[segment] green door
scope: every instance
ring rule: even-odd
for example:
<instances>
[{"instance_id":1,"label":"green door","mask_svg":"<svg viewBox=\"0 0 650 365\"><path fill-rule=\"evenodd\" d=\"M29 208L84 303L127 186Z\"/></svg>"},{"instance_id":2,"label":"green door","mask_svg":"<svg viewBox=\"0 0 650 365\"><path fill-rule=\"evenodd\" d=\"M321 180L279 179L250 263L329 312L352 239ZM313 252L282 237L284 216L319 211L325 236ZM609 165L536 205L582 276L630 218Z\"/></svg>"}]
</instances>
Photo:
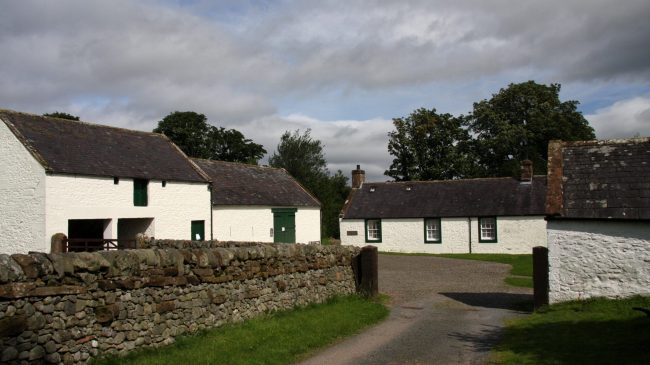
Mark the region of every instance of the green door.
<instances>
[{"instance_id":1,"label":"green door","mask_svg":"<svg viewBox=\"0 0 650 365\"><path fill-rule=\"evenodd\" d=\"M191 221L191 240L196 241L204 241L205 239L205 224L203 220L198 220L200 221Z\"/></svg>"},{"instance_id":2,"label":"green door","mask_svg":"<svg viewBox=\"0 0 650 365\"><path fill-rule=\"evenodd\" d=\"M296 208L273 208L272 212L274 216L274 243L295 243L295 214L297 210Z\"/></svg>"}]
</instances>

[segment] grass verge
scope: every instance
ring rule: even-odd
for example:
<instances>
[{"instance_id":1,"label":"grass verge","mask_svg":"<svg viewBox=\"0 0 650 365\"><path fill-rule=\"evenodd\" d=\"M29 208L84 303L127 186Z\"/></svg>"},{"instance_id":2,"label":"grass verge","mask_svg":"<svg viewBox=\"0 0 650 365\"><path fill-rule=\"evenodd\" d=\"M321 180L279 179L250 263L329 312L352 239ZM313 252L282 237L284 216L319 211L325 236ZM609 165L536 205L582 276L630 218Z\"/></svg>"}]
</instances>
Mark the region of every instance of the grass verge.
<instances>
[{"instance_id":1,"label":"grass verge","mask_svg":"<svg viewBox=\"0 0 650 365\"><path fill-rule=\"evenodd\" d=\"M377 301L366 300L356 296L335 298L325 303L284 312L275 313L234 325L229 325L194 335L181 337L172 345L163 348L139 350L124 356L116 356L97 359L91 363L95 365L124 364L156 365L161 364L252 364L289 364L303 358L317 349L358 332L362 329L383 319L388 315L389 311L386 307Z\"/></svg>"},{"instance_id":2,"label":"grass verge","mask_svg":"<svg viewBox=\"0 0 650 365\"><path fill-rule=\"evenodd\" d=\"M507 284L514 286L532 288L533 286L532 276L533 271L532 264L532 254L526 254L513 255L507 254L418 254L412 254L388 252L380 252L383 254L404 255L432 256L458 259L473 260L495 262L507 264L512 266L509 277L504 280Z\"/></svg>"},{"instance_id":3,"label":"grass verge","mask_svg":"<svg viewBox=\"0 0 650 365\"><path fill-rule=\"evenodd\" d=\"M632 310L632 307L650 308L650 297L635 297L622 300L598 299L557 304L542 309L529 316L510 323L506 328L502 342L494 351L495 359L493 363L500 364L650 364L650 318L642 313Z\"/></svg>"}]
</instances>

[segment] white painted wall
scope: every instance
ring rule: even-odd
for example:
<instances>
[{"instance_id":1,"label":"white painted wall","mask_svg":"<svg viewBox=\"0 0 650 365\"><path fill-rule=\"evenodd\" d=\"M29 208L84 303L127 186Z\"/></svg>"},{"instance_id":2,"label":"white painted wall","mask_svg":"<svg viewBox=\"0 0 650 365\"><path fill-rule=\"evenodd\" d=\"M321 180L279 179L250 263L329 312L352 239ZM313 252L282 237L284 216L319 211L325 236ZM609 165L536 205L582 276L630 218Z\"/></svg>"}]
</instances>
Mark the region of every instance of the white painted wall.
<instances>
[{"instance_id":1,"label":"white painted wall","mask_svg":"<svg viewBox=\"0 0 650 365\"><path fill-rule=\"evenodd\" d=\"M319 207L299 207L295 217L296 229L296 241L300 243L320 242L321 238L321 213Z\"/></svg>"},{"instance_id":2,"label":"white painted wall","mask_svg":"<svg viewBox=\"0 0 650 365\"><path fill-rule=\"evenodd\" d=\"M12 254L17 253L26 253L30 251L49 251L49 240L46 240L45 229L45 170L10 130L5 123L0 121L0 253Z\"/></svg>"},{"instance_id":3,"label":"white painted wall","mask_svg":"<svg viewBox=\"0 0 650 365\"><path fill-rule=\"evenodd\" d=\"M216 206L213 210L213 230L215 239L223 241L242 241L265 242L273 242L273 236L270 231L273 227L273 218L272 207L268 206ZM296 230L296 240L300 243L308 243L312 241L320 241L320 209L317 207L297 207L297 211L295 216Z\"/></svg>"},{"instance_id":4,"label":"white painted wall","mask_svg":"<svg viewBox=\"0 0 650 365\"><path fill-rule=\"evenodd\" d=\"M424 218L402 219L382 219L382 242L374 244L365 241L365 221L361 219L341 219L340 224L341 240L344 245L364 246L369 245L376 245L380 251L412 253L468 253L470 244L470 226L472 253L487 253L530 254L534 246L546 246L546 222L542 216L533 216L529 217L497 217L497 243L483 243L479 242L477 217L467 218L441 218L441 243L425 243L424 234ZM349 235L348 231L356 231L358 235Z\"/></svg>"},{"instance_id":5,"label":"white painted wall","mask_svg":"<svg viewBox=\"0 0 650 365\"><path fill-rule=\"evenodd\" d=\"M650 295L650 225L646 222L622 222L551 220L548 225L549 271L549 299L551 303L595 297L627 297L635 295Z\"/></svg>"},{"instance_id":6,"label":"white painted wall","mask_svg":"<svg viewBox=\"0 0 650 365\"><path fill-rule=\"evenodd\" d=\"M45 208L47 219L45 225L45 235L47 240L55 233L61 232L67 234L68 219L112 219L104 238L117 238L117 219L122 218L154 218L149 234L161 239L191 239L191 220L205 220L206 239L210 237L210 194L207 183L196 183L167 181L166 187L162 187L162 181L150 180L148 187L148 207L138 207L133 205L133 179L120 178L118 185L114 184L112 177L96 177L65 175L47 175L46 180L46 191L47 197Z\"/></svg>"}]
</instances>

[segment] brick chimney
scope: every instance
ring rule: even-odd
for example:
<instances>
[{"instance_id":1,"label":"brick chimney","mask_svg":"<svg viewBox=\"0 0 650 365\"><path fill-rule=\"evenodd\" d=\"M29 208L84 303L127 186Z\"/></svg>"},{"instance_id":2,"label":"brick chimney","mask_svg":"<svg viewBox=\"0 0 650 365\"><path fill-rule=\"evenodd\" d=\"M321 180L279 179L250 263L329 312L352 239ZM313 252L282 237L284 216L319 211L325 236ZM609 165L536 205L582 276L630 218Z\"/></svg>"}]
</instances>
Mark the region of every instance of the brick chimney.
<instances>
[{"instance_id":1,"label":"brick chimney","mask_svg":"<svg viewBox=\"0 0 650 365\"><path fill-rule=\"evenodd\" d=\"M352 171L352 188L354 189L360 189L365 181L365 171L360 169L360 165L357 165L355 170Z\"/></svg>"},{"instance_id":2,"label":"brick chimney","mask_svg":"<svg viewBox=\"0 0 650 365\"><path fill-rule=\"evenodd\" d=\"M524 160L521 162L521 166L520 181L523 182L530 182L532 181L533 173L533 165L531 160Z\"/></svg>"}]
</instances>

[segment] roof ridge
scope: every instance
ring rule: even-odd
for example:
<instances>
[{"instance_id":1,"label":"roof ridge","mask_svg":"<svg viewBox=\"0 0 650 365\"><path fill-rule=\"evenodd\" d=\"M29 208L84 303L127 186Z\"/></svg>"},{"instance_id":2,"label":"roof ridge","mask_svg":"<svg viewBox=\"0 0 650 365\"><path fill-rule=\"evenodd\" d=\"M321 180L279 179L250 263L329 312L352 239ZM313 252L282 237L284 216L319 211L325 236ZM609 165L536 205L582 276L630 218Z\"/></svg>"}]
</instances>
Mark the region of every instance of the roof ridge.
<instances>
[{"instance_id":1,"label":"roof ridge","mask_svg":"<svg viewBox=\"0 0 650 365\"><path fill-rule=\"evenodd\" d=\"M650 143L650 136L646 137L638 137L622 138L602 139L598 139L583 141L568 141L558 140L564 146L589 146L593 145L614 144L642 143Z\"/></svg>"},{"instance_id":2,"label":"roof ridge","mask_svg":"<svg viewBox=\"0 0 650 365\"><path fill-rule=\"evenodd\" d=\"M365 182L364 185L369 184L401 184L405 185L410 184L421 184L444 183L467 182L467 181L492 180L501 180L510 179L518 181L520 180L515 177L493 177L471 178L459 179L437 180L398 181L374 182ZM545 175L533 175L533 177L537 177L542 178L547 176Z\"/></svg>"},{"instance_id":3,"label":"roof ridge","mask_svg":"<svg viewBox=\"0 0 650 365\"><path fill-rule=\"evenodd\" d=\"M210 163L220 163L236 165L247 167L257 168L261 169L282 170L286 171L285 169L281 168L264 165L255 165L242 162L229 161L217 160L192 157L190 159L194 159L207 162Z\"/></svg>"},{"instance_id":4,"label":"roof ridge","mask_svg":"<svg viewBox=\"0 0 650 365\"><path fill-rule=\"evenodd\" d=\"M56 117L47 116L24 112L7 109L0 108L0 114L5 113L22 115L36 117L46 119L53 119L65 123L71 123L85 125L91 127L103 128L107 128L135 134L144 134L153 136L157 137L164 136L162 133L150 132L120 127L113 126L92 122L85 121L81 120L74 120Z\"/></svg>"}]
</instances>

